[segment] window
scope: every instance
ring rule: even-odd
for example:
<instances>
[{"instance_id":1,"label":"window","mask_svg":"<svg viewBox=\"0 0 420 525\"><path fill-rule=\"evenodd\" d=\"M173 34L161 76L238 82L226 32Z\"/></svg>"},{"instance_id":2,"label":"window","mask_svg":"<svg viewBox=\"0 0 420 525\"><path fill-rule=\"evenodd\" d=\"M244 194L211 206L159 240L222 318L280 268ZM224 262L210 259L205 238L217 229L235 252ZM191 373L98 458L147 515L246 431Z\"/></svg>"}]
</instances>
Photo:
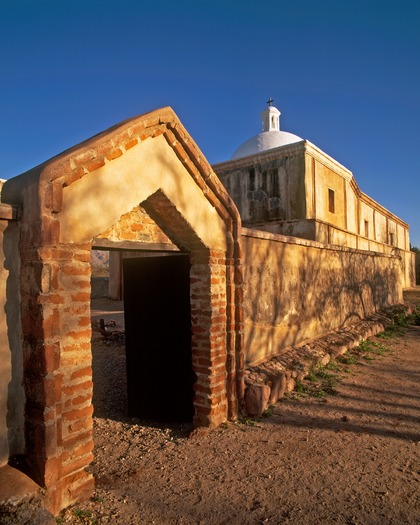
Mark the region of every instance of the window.
<instances>
[{"instance_id":1,"label":"window","mask_svg":"<svg viewBox=\"0 0 420 525\"><path fill-rule=\"evenodd\" d=\"M389 243L390 245L394 245L395 243L395 237L394 233L390 233L389 236Z\"/></svg>"},{"instance_id":2,"label":"window","mask_svg":"<svg viewBox=\"0 0 420 525\"><path fill-rule=\"evenodd\" d=\"M369 221L365 220L364 223L364 233L365 237L369 237Z\"/></svg>"},{"instance_id":3,"label":"window","mask_svg":"<svg viewBox=\"0 0 420 525\"><path fill-rule=\"evenodd\" d=\"M330 213L335 213L335 191L331 189L328 189L328 208Z\"/></svg>"}]
</instances>

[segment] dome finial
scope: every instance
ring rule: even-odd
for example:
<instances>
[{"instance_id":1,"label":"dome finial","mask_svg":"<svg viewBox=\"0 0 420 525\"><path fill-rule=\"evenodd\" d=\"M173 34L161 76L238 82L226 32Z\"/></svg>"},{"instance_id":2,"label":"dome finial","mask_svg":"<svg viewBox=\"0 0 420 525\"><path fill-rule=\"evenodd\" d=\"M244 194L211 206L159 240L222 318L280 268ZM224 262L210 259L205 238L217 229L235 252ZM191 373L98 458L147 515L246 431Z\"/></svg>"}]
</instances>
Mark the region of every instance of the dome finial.
<instances>
[{"instance_id":1,"label":"dome finial","mask_svg":"<svg viewBox=\"0 0 420 525\"><path fill-rule=\"evenodd\" d=\"M267 102L268 106L263 112L262 115L262 132L273 131L280 131L280 111L272 105L273 101L271 96Z\"/></svg>"}]
</instances>

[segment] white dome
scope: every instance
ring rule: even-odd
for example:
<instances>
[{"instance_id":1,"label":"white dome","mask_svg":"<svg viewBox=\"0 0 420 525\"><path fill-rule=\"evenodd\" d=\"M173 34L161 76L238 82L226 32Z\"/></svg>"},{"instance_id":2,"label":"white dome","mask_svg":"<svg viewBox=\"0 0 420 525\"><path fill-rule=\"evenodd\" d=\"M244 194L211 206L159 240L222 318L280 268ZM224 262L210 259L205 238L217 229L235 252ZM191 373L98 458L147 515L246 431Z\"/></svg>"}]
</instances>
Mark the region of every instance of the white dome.
<instances>
[{"instance_id":1,"label":"white dome","mask_svg":"<svg viewBox=\"0 0 420 525\"><path fill-rule=\"evenodd\" d=\"M272 105L273 100L271 97L268 102L269 106L262 113L262 132L243 143L234 153L230 159L233 160L244 157L257 154L269 150L286 145L298 142L304 139L288 132L280 131L280 118L281 112Z\"/></svg>"},{"instance_id":2,"label":"white dome","mask_svg":"<svg viewBox=\"0 0 420 525\"><path fill-rule=\"evenodd\" d=\"M263 131L245 142L235 151L230 160L232 160L260 153L275 148L304 140L300 137L291 133L283 131Z\"/></svg>"}]
</instances>

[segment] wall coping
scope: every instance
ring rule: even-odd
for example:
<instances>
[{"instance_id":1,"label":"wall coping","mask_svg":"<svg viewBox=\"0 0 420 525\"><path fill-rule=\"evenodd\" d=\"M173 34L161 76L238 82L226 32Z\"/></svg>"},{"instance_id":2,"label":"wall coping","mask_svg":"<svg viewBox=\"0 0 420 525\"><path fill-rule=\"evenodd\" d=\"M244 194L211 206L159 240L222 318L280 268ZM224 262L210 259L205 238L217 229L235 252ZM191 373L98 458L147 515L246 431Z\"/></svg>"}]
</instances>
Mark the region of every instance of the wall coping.
<instances>
[{"instance_id":1,"label":"wall coping","mask_svg":"<svg viewBox=\"0 0 420 525\"><path fill-rule=\"evenodd\" d=\"M0 220L19 220L20 216L20 208L16 206L8 204L2 203L0 203Z\"/></svg>"},{"instance_id":2,"label":"wall coping","mask_svg":"<svg viewBox=\"0 0 420 525\"><path fill-rule=\"evenodd\" d=\"M361 254L385 257L386 258L395 258L400 259L401 257L395 254L389 254L367 250L359 249L324 243L317 241L309 240L301 238L282 235L269 232L242 227L241 237L246 237L253 238L281 243L329 250L339 252L357 253ZM400 249L399 249L401 251L405 251Z\"/></svg>"},{"instance_id":3,"label":"wall coping","mask_svg":"<svg viewBox=\"0 0 420 525\"><path fill-rule=\"evenodd\" d=\"M350 183L357 196L365 203L406 229L409 230L409 225L404 221L372 198L363 192L359 187L352 172L347 168L314 144L307 140L303 140L292 144L281 146L256 154L234 160L230 160L213 164L212 166L215 172L220 171L241 169L245 167L275 160L281 157L289 156L293 155L306 154L333 171L344 179Z\"/></svg>"},{"instance_id":4,"label":"wall coping","mask_svg":"<svg viewBox=\"0 0 420 525\"><path fill-rule=\"evenodd\" d=\"M301 141L271 149L266 151L238 159L234 160L229 160L211 165L217 174L217 169L224 169L228 168L237 169L253 164L257 164L277 159L284 156L305 153L315 158L320 162L339 174L349 181L353 179L353 175L351 171L337 161L308 140L301 140Z\"/></svg>"}]
</instances>

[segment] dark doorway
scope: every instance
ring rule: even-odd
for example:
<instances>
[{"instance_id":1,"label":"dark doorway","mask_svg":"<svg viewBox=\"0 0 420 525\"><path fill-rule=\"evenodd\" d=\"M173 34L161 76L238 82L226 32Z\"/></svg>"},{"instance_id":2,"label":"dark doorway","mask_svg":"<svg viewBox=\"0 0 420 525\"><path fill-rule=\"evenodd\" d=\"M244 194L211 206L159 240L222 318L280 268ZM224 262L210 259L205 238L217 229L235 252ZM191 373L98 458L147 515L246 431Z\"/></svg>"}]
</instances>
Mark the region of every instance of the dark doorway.
<instances>
[{"instance_id":1,"label":"dark doorway","mask_svg":"<svg viewBox=\"0 0 420 525\"><path fill-rule=\"evenodd\" d=\"M123 266L125 327L128 393L128 406L130 415L153 421L176 421L191 422L194 414L193 397L193 386L194 378L192 368L191 339L190 276L190 263L188 255L165 256L124 259Z\"/></svg>"}]
</instances>

